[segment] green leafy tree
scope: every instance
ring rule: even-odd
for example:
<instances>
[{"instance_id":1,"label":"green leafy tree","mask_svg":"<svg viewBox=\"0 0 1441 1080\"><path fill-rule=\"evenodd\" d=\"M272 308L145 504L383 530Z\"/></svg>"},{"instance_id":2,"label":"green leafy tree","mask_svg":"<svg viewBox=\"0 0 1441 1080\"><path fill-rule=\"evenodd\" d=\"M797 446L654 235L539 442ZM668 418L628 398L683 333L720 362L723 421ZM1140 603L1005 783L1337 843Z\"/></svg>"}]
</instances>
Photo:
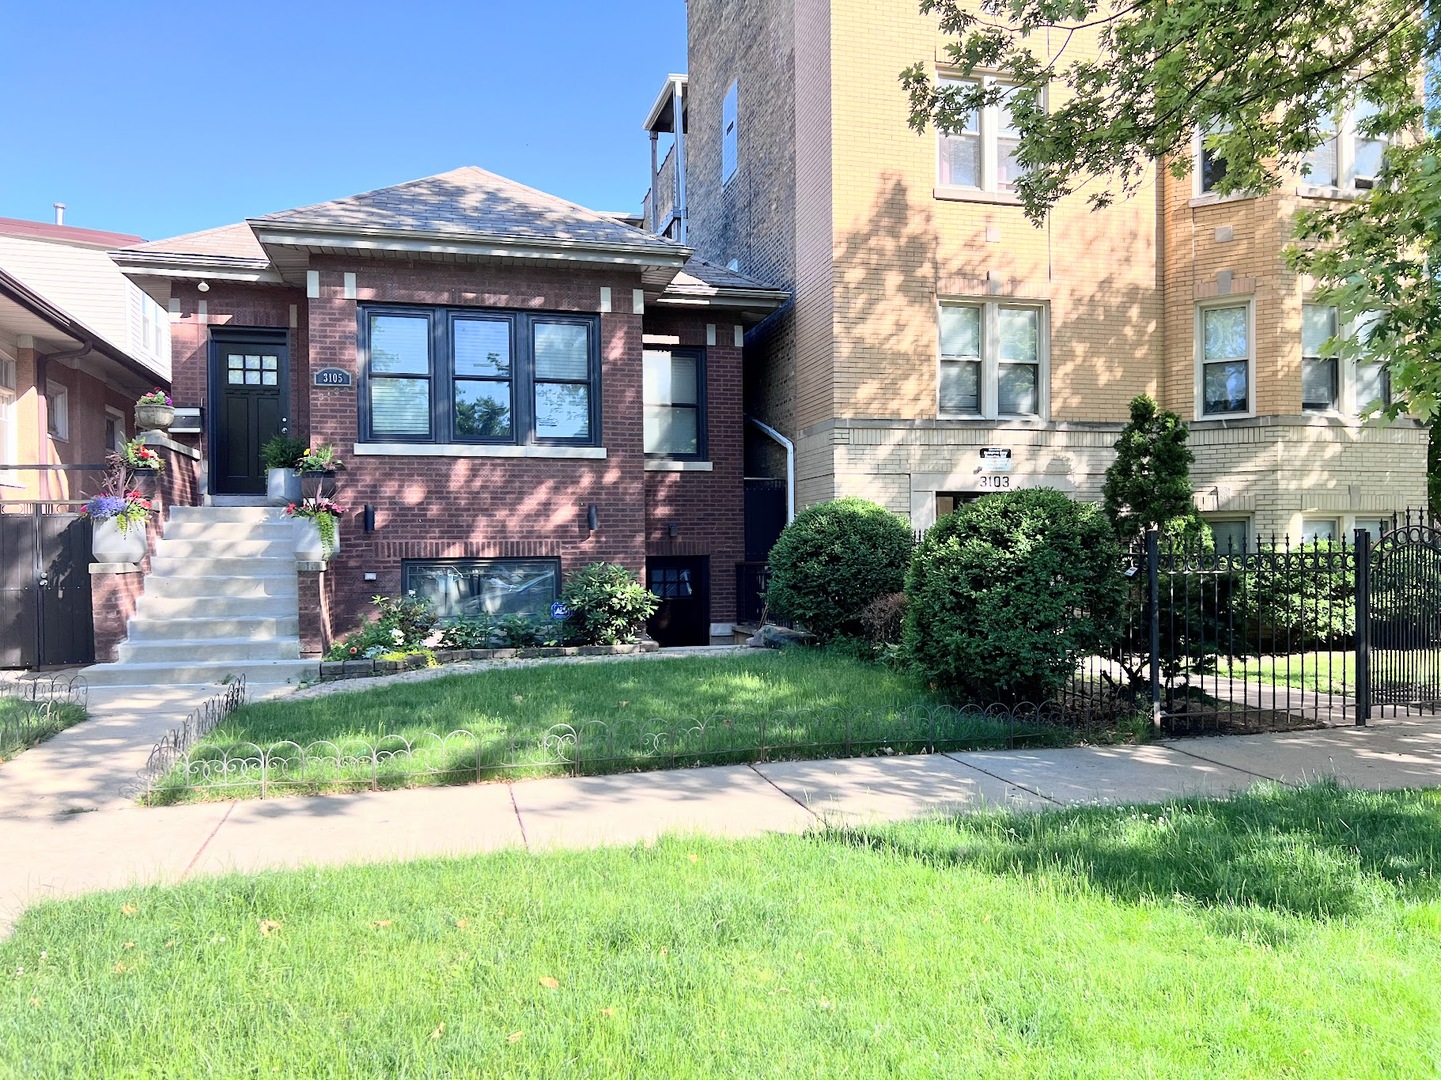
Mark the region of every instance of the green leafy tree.
<instances>
[{"instance_id":1,"label":"green leafy tree","mask_svg":"<svg viewBox=\"0 0 1441 1080\"><path fill-rule=\"evenodd\" d=\"M1107 470L1103 493L1105 511L1122 543L1131 543L1152 526L1163 527L1168 533L1193 531L1198 518L1194 507L1189 469L1195 457L1187 444L1188 429L1175 412L1160 409L1155 400L1141 394L1130 402L1130 420L1114 445L1118 456Z\"/></svg>"},{"instance_id":2,"label":"green leafy tree","mask_svg":"<svg viewBox=\"0 0 1441 1080\"><path fill-rule=\"evenodd\" d=\"M952 39L944 54L962 75L1001 71L1007 81L936 82L926 60L901 73L914 129L961 130L974 109L1007 101L1020 135L1016 155L1024 170L1015 184L1028 216L1038 223L1061 198L1081 192L1097 208L1139 189L1158 159L1177 177L1193 168L1191 144L1196 130L1226 165L1215 191L1261 193L1276 189L1289 174L1308 172L1307 155L1329 137L1342 110L1366 103L1357 134L1387 142L1382 169L1369 193L1345 205L1330 205L1298 215L1298 244L1290 254L1292 267L1316 278L1322 302L1335 303L1344 321L1365 321L1370 332L1333 345L1387 366L1393 391L1390 405L1373 410L1392 418L1408 414L1431 426L1434 446L1441 412L1441 290L1434 272L1441 250L1441 160L1436 133L1441 116L1421 95L1421 73L1431 68L1441 47L1441 7L1399 0L1347 3L1336 0L1257 0L1243 5L1204 0L1137 0L1118 5L1097 0L920 0ZM1080 55L1070 46L1093 38L1099 50Z\"/></svg>"}]
</instances>

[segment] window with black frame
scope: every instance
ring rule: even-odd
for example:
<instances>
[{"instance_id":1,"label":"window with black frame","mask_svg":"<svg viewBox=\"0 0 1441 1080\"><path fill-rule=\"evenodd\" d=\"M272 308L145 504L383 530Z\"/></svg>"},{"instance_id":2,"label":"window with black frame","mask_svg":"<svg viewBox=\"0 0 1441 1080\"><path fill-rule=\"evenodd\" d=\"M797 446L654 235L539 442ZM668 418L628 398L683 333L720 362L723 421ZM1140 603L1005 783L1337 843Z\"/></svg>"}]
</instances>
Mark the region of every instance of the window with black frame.
<instances>
[{"instance_id":1,"label":"window with black frame","mask_svg":"<svg viewBox=\"0 0 1441 1080\"><path fill-rule=\"evenodd\" d=\"M561 575L559 561L555 559L495 559L406 560L403 564L403 579L405 592L427 600L442 620L465 618L501 618L514 615L536 617L549 616L551 605L559 596Z\"/></svg>"},{"instance_id":2,"label":"window with black frame","mask_svg":"<svg viewBox=\"0 0 1441 1080\"><path fill-rule=\"evenodd\" d=\"M389 442L596 445L599 440L599 325L595 317L462 308L415 309L372 306L362 309L359 341L364 385L362 426L368 439Z\"/></svg>"},{"instance_id":3,"label":"window with black frame","mask_svg":"<svg viewBox=\"0 0 1441 1080\"><path fill-rule=\"evenodd\" d=\"M650 456L699 459L706 453L704 406L704 357L698 350L672 349L647 349L643 356L644 452Z\"/></svg>"}]
</instances>

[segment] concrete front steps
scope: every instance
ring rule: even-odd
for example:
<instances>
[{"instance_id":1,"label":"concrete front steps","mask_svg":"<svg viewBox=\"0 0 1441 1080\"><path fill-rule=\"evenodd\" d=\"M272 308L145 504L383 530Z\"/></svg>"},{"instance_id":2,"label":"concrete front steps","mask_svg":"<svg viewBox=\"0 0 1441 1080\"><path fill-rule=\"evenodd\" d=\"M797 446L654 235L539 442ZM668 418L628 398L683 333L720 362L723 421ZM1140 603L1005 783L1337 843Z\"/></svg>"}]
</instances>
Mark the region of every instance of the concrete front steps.
<instances>
[{"instance_id":1,"label":"concrete front steps","mask_svg":"<svg viewBox=\"0 0 1441 1080\"><path fill-rule=\"evenodd\" d=\"M90 686L191 685L218 684L243 674L252 685L294 682L318 677L319 661L300 659L298 582L293 549L294 525L274 506L173 507L164 535L151 559L151 571L115 663L96 664L84 672Z\"/></svg>"}]
</instances>

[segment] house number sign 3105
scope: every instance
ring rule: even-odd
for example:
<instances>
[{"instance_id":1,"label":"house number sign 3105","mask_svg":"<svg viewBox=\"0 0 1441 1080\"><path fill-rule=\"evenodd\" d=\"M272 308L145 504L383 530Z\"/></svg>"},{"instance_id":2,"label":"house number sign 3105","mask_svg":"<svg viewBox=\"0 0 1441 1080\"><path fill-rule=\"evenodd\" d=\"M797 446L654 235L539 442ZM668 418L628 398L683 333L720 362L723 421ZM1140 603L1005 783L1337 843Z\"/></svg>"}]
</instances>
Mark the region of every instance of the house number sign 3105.
<instances>
[{"instance_id":1,"label":"house number sign 3105","mask_svg":"<svg viewBox=\"0 0 1441 1080\"><path fill-rule=\"evenodd\" d=\"M353 386L353 377L351 373L344 369L333 367L325 367L313 373L313 384L318 387L342 388Z\"/></svg>"}]
</instances>

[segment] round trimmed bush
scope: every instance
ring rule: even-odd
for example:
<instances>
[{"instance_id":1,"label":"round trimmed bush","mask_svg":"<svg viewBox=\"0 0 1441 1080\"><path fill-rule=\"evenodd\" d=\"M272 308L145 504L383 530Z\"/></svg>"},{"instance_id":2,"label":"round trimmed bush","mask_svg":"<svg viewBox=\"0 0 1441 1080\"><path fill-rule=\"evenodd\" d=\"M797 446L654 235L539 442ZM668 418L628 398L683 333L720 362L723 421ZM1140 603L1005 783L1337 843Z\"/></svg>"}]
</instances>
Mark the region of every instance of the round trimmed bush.
<instances>
[{"instance_id":1,"label":"round trimmed bush","mask_svg":"<svg viewBox=\"0 0 1441 1080\"><path fill-rule=\"evenodd\" d=\"M876 597L901 591L913 544L911 529L905 519L872 502L857 498L845 498L804 509L783 531L769 554L771 574L766 600L771 614L801 623L822 642L864 635L862 612Z\"/></svg>"},{"instance_id":2,"label":"round trimmed bush","mask_svg":"<svg viewBox=\"0 0 1441 1080\"><path fill-rule=\"evenodd\" d=\"M659 607L659 601L631 571L618 564L598 562L576 571L566 579L560 599L569 610L566 625L568 636L580 645L611 645L636 641L647 621Z\"/></svg>"},{"instance_id":3,"label":"round trimmed bush","mask_svg":"<svg viewBox=\"0 0 1441 1080\"><path fill-rule=\"evenodd\" d=\"M925 536L915 554L906 578L907 607L904 640L905 653L937 688L957 698L983 702L1041 702L1051 698L1073 675L1080 657L1106 650L1121 631L1126 590L1115 532L1100 507L1076 502L1051 489L1030 489L984 497L941 519Z\"/></svg>"}]
</instances>

